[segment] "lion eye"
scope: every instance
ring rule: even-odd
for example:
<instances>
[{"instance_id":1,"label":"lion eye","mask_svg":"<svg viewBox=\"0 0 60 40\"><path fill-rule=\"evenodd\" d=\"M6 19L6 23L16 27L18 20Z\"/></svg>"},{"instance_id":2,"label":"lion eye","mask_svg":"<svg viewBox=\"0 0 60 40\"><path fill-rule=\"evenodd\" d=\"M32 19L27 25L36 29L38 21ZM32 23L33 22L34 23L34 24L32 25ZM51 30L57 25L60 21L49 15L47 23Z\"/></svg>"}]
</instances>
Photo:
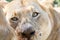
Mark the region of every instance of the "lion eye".
<instances>
[{"instance_id":1,"label":"lion eye","mask_svg":"<svg viewBox=\"0 0 60 40\"><path fill-rule=\"evenodd\" d=\"M37 12L33 12L32 17L34 17L38 16L39 13Z\"/></svg>"},{"instance_id":2,"label":"lion eye","mask_svg":"<svg viewBox=\"0 0 60 40\"><path fill-rule=\"evenodd\" d=\"M11 18L12 21L17 21L19 19L16 17Z\"/></svg>"}]
</instances>

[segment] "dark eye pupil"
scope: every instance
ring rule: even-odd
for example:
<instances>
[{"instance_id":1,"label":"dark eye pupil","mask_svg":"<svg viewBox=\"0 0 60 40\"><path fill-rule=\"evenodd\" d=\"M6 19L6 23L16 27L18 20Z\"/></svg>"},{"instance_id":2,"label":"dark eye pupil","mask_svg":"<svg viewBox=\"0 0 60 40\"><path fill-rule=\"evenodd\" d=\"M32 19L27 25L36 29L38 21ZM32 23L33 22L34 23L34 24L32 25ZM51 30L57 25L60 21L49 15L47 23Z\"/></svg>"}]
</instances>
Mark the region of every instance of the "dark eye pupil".
<instances>
[{"instance_id":1,"label":"dark eye pupil","mask_svg":"<svg viewBox=\"0 0 60 40\"><path fill-rule=\"evenodd\" d=\"M34 17L38 16L38 12L33 12L32 17Z\"/></svg>"},{"instance_id":2,"label":"dark eye pupil","mask_svg":"<svg viewBox=\"0 0 60 40\"><path fill-rule=\"evenodd\" d=\"M11 17L11 20L16 21L19 19L17 17L13 17L12 19Z\"/></svg>"}]
</instances>

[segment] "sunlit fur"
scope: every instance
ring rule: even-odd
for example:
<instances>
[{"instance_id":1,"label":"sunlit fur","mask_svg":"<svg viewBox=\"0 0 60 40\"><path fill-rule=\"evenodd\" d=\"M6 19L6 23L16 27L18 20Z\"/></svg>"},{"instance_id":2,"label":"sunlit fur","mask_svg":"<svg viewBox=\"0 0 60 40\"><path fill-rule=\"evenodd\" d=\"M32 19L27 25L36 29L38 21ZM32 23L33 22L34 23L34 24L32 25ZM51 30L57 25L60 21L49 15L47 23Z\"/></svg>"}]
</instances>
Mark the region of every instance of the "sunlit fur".
<instances>
[{"instance_id":1,"label":"sunlit fur","mask_svg":"<svg viewBox=\"0 0 60 40\"><path fill-rule=\"evenodd\" d=\"M12 28L8 25L4 16L3 9L2 11L2 6L0 6L0 40L10 40L12 37L13 33L11 32L13 31ZM11 30L12 30L12 31L11 31Z\"/></svg>"},{"instance_id":2,"label":"sunlit fur","mask_svg":"<svg viewBox=\"0 0 60 40\"><path fill-rule=\"evenodd\" d=\"M60 21L59 22L60 18L59 20L59 14L57 14L57 13L53 8L49 8L49 9L45 7L43 7L45 6L41 4L36 0L15 0L11 2L6 5L3 10L6 15L6 20L9 26L10 26L14 29L13 33L14 31L14 36L12 36L11 40L28 40L27 38L22 38L22 36L17 34L19 33L18 32L22 31L26 29L26 28L27 27L23 28L22 24L27 23L31 24L32 25L34 30L35 30L35 35L31 36L31 38L29 40L59 40L59 35L60 37L59 33ZM12 17L16 17L20 20L16 21L18 22L12 23L11 18L14 18ZM40 14L36 17L32 17L33 12L37 12ZM23 29L23 30L20 29L24 28ZM15 27L17 28L14 28Z\"/></svg>"}]
</instances>

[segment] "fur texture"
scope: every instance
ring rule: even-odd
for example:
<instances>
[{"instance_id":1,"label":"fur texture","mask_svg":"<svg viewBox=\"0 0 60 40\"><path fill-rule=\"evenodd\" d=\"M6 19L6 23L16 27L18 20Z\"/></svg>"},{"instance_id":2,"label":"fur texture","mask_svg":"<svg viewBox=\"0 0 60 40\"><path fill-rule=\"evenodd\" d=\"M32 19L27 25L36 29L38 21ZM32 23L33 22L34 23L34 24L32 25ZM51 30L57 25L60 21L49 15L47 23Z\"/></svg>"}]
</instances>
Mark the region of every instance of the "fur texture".
<instances>
[{"instance_id":1,"label":"fur texture","mask_svg":"<svg viewBox=\"0 0 60 40\"><path fill-rule=\"evenodd\" d=\"M44 5L40 4L37 0L15 0L11 2L6 5L3 10L6 15L6 20L9 26L11 26L13 28L14 31L13 31L14 32L12 37L11 40L59 40L60 38L59 37L60 37L60 29L59 28L60 28L60 21L59 20L60 20L59 16L60 14L54 10L52 7L47 8L47 7L44 7ZM22 32L27 29L26 28L29 28L27 26L31 26L32 25L33 30L35 30L35 34L29 38L26 37L22 37L22 35L21 32ZM14 17L17 18L17 21L15 19L13 20L12 18L14 18ZM34 13L38 13L37 15L34 15ZM28 24L30 24L28 25ZM14 20L15 20L15 21ZM25 25L26 24L26 25Z\"/></svg>"}]
</instances>

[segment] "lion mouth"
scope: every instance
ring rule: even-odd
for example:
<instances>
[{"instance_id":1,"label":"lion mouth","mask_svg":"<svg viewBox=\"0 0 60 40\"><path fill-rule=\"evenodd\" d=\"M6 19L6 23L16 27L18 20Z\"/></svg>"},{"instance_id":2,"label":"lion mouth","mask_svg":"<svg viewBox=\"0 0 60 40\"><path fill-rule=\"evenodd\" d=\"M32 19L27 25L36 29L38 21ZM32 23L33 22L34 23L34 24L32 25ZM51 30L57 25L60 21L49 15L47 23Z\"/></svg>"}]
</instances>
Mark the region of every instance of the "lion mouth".
<instances>
[{"instance_id":1,"label":"lion mouth","mask_svg":"<svg viewBox=\"0 0 60 40\"><path fill-rule=\"evenodd\" d=\"M17 33L17 35L16 36L18 40L32 40L32 37L35 36L35 31L30 33L24 34L26 33L19 33L21 32Z\"/></svg>"},{"instance_id":2,"label":"lion mouth","mask_svg":"<svg viewBox=\"0 0 60 40\"><path fill-rule=\"evenodd\" d=\"M22 37L21 39L21 37L17 40L31 40L31 38L27 37Z\"/></svg>"},{"instance_id":3,"label":"lion mouth","mask_svg":"<svg viewBox=\"0 0 60 40\"><path fill-rule=\"evenodd\" d=\"M26 34L28 35L22 34L22 39L25 40L31 40L31 35Z\"/></svg>"},{"instance_id":4,"label":"lion mouth","mask_svg":"<svg viewBox=\"0 0 60 40\"><path fill-rule=\"evenodd\" d=\"M17 36L18 38L18 40L31 40L31 37L34 35L25 34L23 33Z\"/></svg>"},{"instance_id":5,"label":"lion mouth","mask_svg":"<svg viewBox=\"0 0 60 40\"><path fill-rule=\"evenodd\" d=\"M30 38L23 38L23 40L30 40Z\"/></svg>"}]
</instances>

